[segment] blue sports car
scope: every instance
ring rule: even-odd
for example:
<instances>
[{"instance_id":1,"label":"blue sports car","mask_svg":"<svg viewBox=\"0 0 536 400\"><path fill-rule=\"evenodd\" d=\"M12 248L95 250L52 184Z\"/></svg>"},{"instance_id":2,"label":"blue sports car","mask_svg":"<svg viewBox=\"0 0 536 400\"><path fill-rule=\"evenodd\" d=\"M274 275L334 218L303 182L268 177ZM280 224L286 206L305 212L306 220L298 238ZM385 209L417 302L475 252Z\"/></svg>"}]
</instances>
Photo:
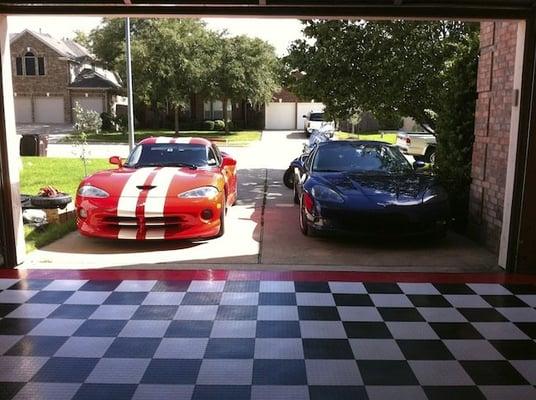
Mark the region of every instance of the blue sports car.
<instances>
[{"instance_id":1,"label":"blue sports car","mask_svg":"<svg viewBox=\"0 0 536 400\"><path fill-rule=\"evenodd\" d=\"M299 223L302 232L307 236L319 232L336 232L369 235L406 235L429 234L442 238L446 232L449 210L447 193L434 176L419 171L425 164L417 161L412 166L397 147L382 142L362 141L331 141L318 144L308 156L301 157L295 168L294 187L294 200L300 207Z\"/></svg>"}]
</instances>

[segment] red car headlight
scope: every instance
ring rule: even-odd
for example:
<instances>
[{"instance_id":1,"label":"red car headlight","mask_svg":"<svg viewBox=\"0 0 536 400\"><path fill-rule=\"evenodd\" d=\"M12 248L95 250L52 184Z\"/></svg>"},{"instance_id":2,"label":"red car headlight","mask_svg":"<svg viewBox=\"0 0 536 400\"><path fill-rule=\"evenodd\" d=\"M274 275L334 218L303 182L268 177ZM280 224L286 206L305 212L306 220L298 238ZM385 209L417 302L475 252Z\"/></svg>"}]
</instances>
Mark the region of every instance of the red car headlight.
<instances>
[{"instance_id":1,"label":"red car headlight","mask_svg":"<svg viewBox=\"0 0 536 400\"><path fill-rule=\"evenodd\" d=\"M182 193L177 196L180 198L206 198L211 199L216 197L217 196L219 192L217 188L213 186L205 186L207 187L202 187L190 190Z\"/></svg>"},{"instance_id":2,"label":"red car headlight","mask_svg":"<svg viewBox=\"0 0 536 400\"><path fill-rule=\"evenodd\" d=\"M81 187L80 187L78 191L78 195L85 197L92 198L105 198L109 197L109 193L99 188L89 185L85 185Z\"/></svg>"}]
</instances>

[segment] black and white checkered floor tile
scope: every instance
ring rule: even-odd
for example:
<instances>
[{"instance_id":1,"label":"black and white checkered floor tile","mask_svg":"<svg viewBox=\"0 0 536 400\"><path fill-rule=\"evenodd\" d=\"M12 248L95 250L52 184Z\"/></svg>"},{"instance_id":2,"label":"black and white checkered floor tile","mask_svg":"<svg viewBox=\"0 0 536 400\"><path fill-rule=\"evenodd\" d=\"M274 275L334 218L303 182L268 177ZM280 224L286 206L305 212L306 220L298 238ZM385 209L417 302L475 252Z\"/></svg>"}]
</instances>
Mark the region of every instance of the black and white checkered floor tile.
<instances>
[{"instance_id":1,"label":"black and white checkered floor tile","mask_svg":"<svg viewBox=\"0 0 536 400\"><path fill-rule=\"evenodd\" d=\"M231 399L293 399L398 399L536 399L536 286L466 283L429 283L232 280L152 280L20 279L0 279L0 399L39 399L44 400L121 399Z\"/></svg>"}]
</instances>

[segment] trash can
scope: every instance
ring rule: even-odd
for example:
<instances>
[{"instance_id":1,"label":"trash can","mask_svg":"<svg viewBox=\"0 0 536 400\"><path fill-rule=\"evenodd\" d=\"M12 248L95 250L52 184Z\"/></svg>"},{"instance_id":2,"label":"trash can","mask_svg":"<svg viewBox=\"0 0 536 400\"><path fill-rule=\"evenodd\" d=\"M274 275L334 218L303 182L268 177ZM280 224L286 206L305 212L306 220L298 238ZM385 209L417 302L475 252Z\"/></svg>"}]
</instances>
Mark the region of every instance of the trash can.
<instances>
[{"instance_id":1,"label":"trash can","mask_svg":"<svg viewBox=\"0 0 536 400\"><path fill-rule=\"evenodd\" d=\"M40 156L44 157L47 155L48 139L48 135L32 134L23 135L20 142L20 156Z\"/></svg>"}]
</instances>

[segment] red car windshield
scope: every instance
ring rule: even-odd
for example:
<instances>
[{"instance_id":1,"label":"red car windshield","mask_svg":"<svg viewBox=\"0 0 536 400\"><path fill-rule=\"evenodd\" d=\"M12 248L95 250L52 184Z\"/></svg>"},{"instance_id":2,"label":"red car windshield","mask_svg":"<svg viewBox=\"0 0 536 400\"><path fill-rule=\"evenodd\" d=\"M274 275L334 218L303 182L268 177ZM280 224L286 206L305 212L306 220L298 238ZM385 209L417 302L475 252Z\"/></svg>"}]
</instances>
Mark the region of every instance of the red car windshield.
<instances>
[{"instance_id":1,"label":"red car windshield","mask_svg":"<svg viewBox=\"0 0 536 400\"><path fill-rule=\"evenodd\" d=\"M217 160L211 148L200 144L158 143L142 144L135 147L127 159L125 166L135 168L156 166L167 167L186 167L195 168L205 166L213 166L217 165Z\"/></svg>"}]
</instances>

